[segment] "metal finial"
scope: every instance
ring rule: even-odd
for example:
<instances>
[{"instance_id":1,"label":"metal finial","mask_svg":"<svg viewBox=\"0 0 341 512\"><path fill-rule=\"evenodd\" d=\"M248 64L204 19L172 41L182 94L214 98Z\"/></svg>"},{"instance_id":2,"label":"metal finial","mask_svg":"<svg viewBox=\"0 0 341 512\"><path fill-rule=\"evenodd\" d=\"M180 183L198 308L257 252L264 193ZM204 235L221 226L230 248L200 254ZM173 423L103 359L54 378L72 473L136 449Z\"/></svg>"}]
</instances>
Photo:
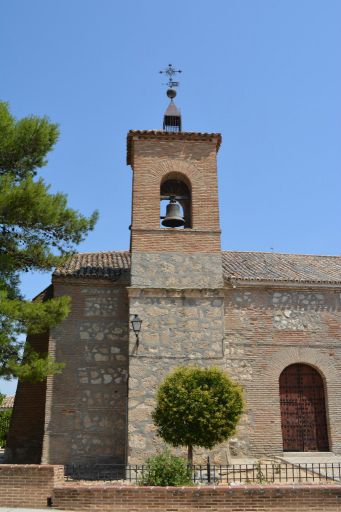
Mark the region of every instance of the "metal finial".
<instances>
[{"instance_id":1,"label":"metal finial","mask_svg":"<svg viewBox=\"0 0 341 512\"><path fill-rule=\"evenodd\" d=\"M169 64L167 68L159 72L162 74L166 74L168 78L168 82L164 85L168 85L167 96L171 100L169 105L164 115L163 128L164 131L181 132L181 113L177 108L173 101L176 95L175 87L179 87L179 82L174 80L173 78L176 73L180 73L183 71L174 69L173 64Z\"/></svg>"},{"instance_id":2,"label":"metal finial","mask_svg":"<svg viewBox=\"0 0 341 512\"><path fill-rule=\"evenodd\" d=\"M173 88L173 87L177 87L179 86L179 82L173 80L174 75L176 75L176 73L180 73L183 71L179 70L176 70L171 63L170 65L169 63L168 68L165 69L160 71L160 74L166 74L168 77L168 81L166 85L168 86L169 90ZM170 98L171 96L168 95L168 91L167 94Z\"/></svg>"}]
</instances>

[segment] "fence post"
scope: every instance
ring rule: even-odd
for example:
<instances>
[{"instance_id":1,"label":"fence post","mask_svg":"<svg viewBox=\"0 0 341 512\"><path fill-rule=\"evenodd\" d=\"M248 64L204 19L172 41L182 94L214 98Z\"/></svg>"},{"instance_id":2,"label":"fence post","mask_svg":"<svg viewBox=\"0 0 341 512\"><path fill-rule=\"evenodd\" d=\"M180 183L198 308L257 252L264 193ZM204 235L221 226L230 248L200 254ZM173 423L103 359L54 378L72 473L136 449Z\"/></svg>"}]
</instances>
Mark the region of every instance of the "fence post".
<instances>
[{"instance_id":1,"label":"fence post","mask_svg":"<svg viewBox=\"0 0 341 512\"><path fill-rule=\"evenodd\" d=\"M207 479L209 485L211 482L211 469L210 458L208 455L207 460Z\"/></svg>"}]
</instances>

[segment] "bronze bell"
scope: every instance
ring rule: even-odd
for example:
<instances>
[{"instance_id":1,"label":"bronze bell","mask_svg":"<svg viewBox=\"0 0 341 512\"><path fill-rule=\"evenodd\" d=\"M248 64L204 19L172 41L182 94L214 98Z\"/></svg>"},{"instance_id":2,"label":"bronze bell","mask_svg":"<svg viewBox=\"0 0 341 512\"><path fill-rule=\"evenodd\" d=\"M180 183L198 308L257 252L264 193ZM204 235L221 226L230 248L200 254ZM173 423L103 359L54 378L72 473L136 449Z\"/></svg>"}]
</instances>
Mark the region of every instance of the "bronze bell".
<instances>
[{"instance_id":1,"label":"bronze bell","mask_svg":"<svg viewBox=\"0 0 341 512\"><path fill-rule=\"evenodd\" d=\"M181 208L179 204L175 199L171 199L169 203L166 208L166 215L164 219L162 220L162 224L164 227L168 227L172 228L184 226L185 222L183 217L181 215Z\"/></svg>"}]
</instances>

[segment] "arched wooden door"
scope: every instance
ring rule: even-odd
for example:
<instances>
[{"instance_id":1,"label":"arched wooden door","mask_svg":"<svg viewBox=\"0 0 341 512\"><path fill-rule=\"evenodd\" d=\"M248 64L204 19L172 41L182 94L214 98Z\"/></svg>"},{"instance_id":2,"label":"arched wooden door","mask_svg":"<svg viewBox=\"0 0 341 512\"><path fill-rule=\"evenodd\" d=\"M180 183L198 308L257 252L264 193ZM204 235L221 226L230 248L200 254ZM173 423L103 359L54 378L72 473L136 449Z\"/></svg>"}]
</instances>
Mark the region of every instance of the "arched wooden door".
<instances>
[{"instance_id":1,"label":"arched wooden door","mask_svg":"<svg viewBox=\"0 0 341 512\"><path fill-rule=\"evenodd\" d=\"M284 369L280 376L280 396L281 418L283 441L283 451L329 451L328 434L327 427L324 388L322 377L313 367L305 364L293 364Z\"/></svg>"}]
</instances>

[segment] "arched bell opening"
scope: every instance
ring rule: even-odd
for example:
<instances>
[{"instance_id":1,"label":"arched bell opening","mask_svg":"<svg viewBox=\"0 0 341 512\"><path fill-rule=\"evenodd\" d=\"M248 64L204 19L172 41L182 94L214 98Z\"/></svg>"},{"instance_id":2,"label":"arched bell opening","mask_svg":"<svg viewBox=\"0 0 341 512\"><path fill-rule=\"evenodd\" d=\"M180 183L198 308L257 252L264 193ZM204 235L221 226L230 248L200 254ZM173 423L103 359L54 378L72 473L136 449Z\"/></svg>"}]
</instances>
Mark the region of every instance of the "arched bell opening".
<instances>
[{"instance_id":1,"label":"arched bell opening","mask_svg":"<svg viewBox=\"0 0 341 512\"><path fill-rule=\"evenodd\" d=\"M167 175L162 182L160 188L160 227L165 228L177 228L187 229L192 227L191 196L190 184L186 177L179 174Z\"/></svg>"},{"instance_id":2,"label":"arched bell opening","mask_svg":"<svg viewBox=\"0 0 341 512\"><path fill-rule=\"evenodd\" d=\"M299 363L287 366L282 372L279 379L282 435L283 437L283 452L329 451L329 445L324 381L321 375L314 367L307 364Z\"/></svg>"}]
</instances>

